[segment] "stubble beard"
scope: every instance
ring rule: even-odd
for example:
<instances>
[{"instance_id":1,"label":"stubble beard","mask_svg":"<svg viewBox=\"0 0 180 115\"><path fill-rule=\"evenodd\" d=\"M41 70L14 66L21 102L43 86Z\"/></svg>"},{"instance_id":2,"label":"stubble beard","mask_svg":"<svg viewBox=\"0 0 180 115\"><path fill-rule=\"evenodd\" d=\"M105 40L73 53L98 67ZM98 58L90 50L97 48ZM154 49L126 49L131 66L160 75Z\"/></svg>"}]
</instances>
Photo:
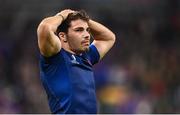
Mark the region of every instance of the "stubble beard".
<instances>
[{"instance_id":1,"label":"stubble beard","mask_svg":"<svg viewBox=\"0 0 180 115\"><path fill-rule=\"evenodd\" d=\"M84 51L84 52L88 52L89 51L89 47L86 47Z\"/></svg>"},{"instance_id":2,"label":"stubble beard","mask_svg":"<svg viewBox=\"0 0 180 115\"><path fill-rule=\"evenodd\" d=\"M84 48L78 51L81 53L88 52L89 50L89 46Z\"/></svg>"},{"instance_id":3,"label":"stubble beard","mask_svg":"<svg viewBox=\"0 0 180 115\"><path fill-rule=\"evenodd\" d=\"M86 48L78 49L74 50L76 49L72 50L74 49L71 50L77 54L80 54L86 52L90 51L89 50L89 47L84 47Z\"/></svg>"}]
</instances>

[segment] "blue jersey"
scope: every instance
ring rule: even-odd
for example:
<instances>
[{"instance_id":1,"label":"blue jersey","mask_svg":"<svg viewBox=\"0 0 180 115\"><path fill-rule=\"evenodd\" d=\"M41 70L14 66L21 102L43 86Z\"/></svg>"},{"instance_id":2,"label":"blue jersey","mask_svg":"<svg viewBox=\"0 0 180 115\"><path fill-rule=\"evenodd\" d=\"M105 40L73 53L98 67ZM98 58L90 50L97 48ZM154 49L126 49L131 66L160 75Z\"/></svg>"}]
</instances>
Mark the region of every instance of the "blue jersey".
<instances>
[{"instance_id":1,"label":"blue jersey","mask_svg":"<svg viewBox=\"0 0 180 115\"><path fill-rule=\"evenodd\" d=\"M89 51L78 55L73 54L66 51L62 48L59 53L53 56L48 58L44 57L41 54L40 59L40 72L41 80L47 94L50 109L52 113L97 113L97 106L95 90L94 77L92 69L92 65L93 65L98 62L100 57L98 52L95 46L94 45L90 45L90 47Z\"/></svg>"}]
</instances>

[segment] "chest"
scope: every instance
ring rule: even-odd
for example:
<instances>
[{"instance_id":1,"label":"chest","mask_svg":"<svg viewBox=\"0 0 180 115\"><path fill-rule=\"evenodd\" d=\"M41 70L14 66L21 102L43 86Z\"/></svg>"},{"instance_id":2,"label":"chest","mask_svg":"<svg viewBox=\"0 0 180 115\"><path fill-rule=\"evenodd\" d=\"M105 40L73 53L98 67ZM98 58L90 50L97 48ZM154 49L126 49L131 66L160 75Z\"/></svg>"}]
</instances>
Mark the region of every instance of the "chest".
<instances>
[{"instance_id":1,"label":"chest","mask_svg":"<svg viewBox=\"0 0 180 115\"><path fill-rule=\"evenodd\" d=\"M69 76L71 80L71 81L75 88L82 89L82 90L90 87L94 87L94 78L92 66L90 62L87 58L79 56L74 55L70 55L68 58L68 63L67 61L69 70Z\"/></svg>"}]
</instances>

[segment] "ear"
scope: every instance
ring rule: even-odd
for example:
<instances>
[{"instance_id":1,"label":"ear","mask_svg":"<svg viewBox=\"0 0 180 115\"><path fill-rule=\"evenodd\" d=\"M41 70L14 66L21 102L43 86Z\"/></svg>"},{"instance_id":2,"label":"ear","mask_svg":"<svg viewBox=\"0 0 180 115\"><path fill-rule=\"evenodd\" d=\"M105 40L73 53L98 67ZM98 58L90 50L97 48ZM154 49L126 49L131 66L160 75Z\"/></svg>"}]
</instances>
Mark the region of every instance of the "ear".
<instances>
[{"instance_id":1,"label":"ear","mask_svg":"<svg viewBox=\"0 0 180 115\"><path fill-rule=\"evenodd\" d=\"M67 38L65 33L64 32L60 32L59 34L60 40L64 41L62 42L67 42Z\"/></svg>"}]
</instances>

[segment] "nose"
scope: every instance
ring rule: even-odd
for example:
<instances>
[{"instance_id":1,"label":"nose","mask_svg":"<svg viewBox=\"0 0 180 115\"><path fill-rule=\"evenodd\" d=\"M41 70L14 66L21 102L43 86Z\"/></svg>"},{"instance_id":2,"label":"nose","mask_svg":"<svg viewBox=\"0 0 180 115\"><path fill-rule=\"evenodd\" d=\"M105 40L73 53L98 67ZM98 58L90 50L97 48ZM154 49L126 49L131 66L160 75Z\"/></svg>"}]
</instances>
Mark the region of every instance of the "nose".
<instances>
[{"instance_id":1,"label":"nose","mask_svg":"<svg viewBox=\"0 0 180 115\"><path fill-rule=\"evenodd\" d=\"M87 39L88 41L90 38L90 33L89 32L85 32L83 36L83 38Z\"/></svg>"}]
</instances>

